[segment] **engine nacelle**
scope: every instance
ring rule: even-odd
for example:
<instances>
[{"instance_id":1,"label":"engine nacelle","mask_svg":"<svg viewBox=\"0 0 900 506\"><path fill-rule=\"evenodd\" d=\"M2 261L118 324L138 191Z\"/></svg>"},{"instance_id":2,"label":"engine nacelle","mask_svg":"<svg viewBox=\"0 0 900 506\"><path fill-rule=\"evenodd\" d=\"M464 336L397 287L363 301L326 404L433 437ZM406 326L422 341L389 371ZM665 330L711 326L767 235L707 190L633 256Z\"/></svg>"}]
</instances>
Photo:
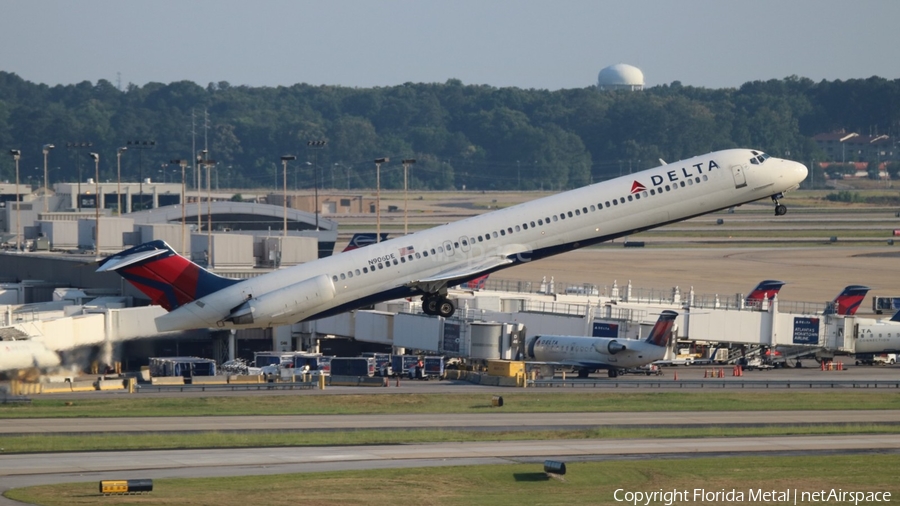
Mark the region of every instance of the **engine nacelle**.
<instances>
[{"instance_id":1,"label":"engine nacelle","mask_svg":"<svg viewBox=\"0 0 900 506\"><path fill-rule=\"evenodd\" d=\"M332 279L325 275L320 275L306 280L248 300L233 309L225 319L237 325L261 324L266 325L274 323L282 324L288 322L292 323L302 318L304 312L332 299L335 294L335 289Z\"/></svg>"},{"instance_id":2,"label":"engine nacelle","mask_svg":"<svg viewBox=\"0 0 900 506\"><path fill-rule=\"evenodd\" d=\"M596 350L601 353L606 353L612 355L616 354L627 349L627 347L615 340L610 340L605 347L598 343L595 347Z\"/></svg>"}]
</instances>

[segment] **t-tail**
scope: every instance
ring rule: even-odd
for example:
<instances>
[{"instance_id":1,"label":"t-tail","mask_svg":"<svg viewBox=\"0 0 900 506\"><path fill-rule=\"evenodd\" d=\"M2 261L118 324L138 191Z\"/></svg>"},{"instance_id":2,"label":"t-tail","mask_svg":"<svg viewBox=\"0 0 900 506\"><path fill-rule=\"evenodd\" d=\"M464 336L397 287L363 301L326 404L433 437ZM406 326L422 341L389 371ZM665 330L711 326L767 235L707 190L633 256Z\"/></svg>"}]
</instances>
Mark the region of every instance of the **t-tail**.
<instances>
[{"instance_id":1,"label":"t-tail","mask_svg":"<svg viewBox=\"0 0 900 506\"><path fill-rule=\"evenodd\" d=\"M892 317L889 321L898 322L900 322L900 310L898 310Z\"/></svg>"},{"instance_id":2,"label":"t-tail","mask_svg":"<svg viewBox=\"0 0 900 506\"><path fill-rule=\"evenodd\" d=\"M786 283L782 281L774 280L764 280L757 285L746 298L747 303L756 302L754 303L760 303L763 299L772 300L775 296Z\"/></svg>"},{"instance_id":3,"label":"t-tail","mask_svg":"<svg viewBox=\"0 0 900 506\"><path fill-rule=\"evenodd\" d=\"M674 311L666 310L661 313L659 318L651 331L649 336L645 342L658 346L666 346L672 337L673 333L675 320L678 314Z\"/></svg>"},{"instance_id":4,"label":"t-tail","mask_svg":"<svg viewBox=\"0 0 900 506\"><path fill-rule=\"evenodd\" d=\"M843 315L845 316L854 315L865 298L870 288L866 286L858 285L850 285L845 288L827 307L824 314L829 315Z\"/></svg>"},{"instance_id":5,"label":"t-tail","mask_svg":"<svg viewBox=\"0 0 900 506\"><path fill-rule=\"evenodd\" d=\"M178 254L165 241L157 240L134 247L101 260L98 272L115 271L150 298L153 304L157 304L169 311L203 297L240 281L235 279L225 278L212 273Z\"/></svg>"}]
</instances>

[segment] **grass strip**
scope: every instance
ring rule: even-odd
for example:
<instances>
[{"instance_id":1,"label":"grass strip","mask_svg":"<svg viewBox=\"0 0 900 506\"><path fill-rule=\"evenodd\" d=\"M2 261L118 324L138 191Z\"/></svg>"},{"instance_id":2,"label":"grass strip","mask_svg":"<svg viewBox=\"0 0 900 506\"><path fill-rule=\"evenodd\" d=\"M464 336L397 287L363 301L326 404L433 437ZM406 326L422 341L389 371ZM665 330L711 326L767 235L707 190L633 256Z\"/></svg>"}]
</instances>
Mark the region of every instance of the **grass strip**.
<instances>
[{"instance_id":1,"label":"grass strip","mask_svg":"<svg viewBox=\"0 0 900 506\"><path fill-rule=\"evenodd\" d=\"M777 425L754 427L723 427L709 426L685 428L677 427L609 428L503 431L422 429L404 430L292 431L207 432L187 433L121 433L89 435L27 435L3 437L3 453L67 452L74 451L122 451L126 450L320 446L350 445L401 444L442 442L502 441L523 440L655 438L676 438L797 435L900 434L900 425L862 424L827 424L823 425Z\"/></svg>"},{"instance_id":2,"label":"grass strip","mask_svg":"<svg viewBox=\"0 0 900 506\"><path fill-rule=\"evenodd\" d=\"M395 506L401 504L496 506L547 505L629 505L622 501L625 492L687 492L687 500L653 501L648 504L792 504L795 490L800 496L796 504L838 503L855 504L851 501L819 501L803 500L809 493L823 491L889 491L894 501L900 493L900 487L892 470L900 469L900 455L857 454L834 457L808 456L742 456L719 458L616 460L593 462L569 462L564 480L547 479L539 463L478 466L372 470L193 479L155 479L153 492L145 496L105 497L98 495L97 482L28 487L7 492L7 497L20 501L48 506L78 505L196 505L241 506L260 504L275 506L294 506L298 504ZM791 496L780 501L756 499L749 495L760 491L790 492ZM722 499L694 497L695 489L711 494L722 493ZM724 493L742 493L741 501L726 499ZM870 504L864 500L856 504Z\"/></svg>"},{"instance_id":3,"label":"grass strip","mask_svg":"<svg viewBox=\"0 0 900 506\"><path fill-rule=\"evenodd\" d=\"M136 417L254 415L452 413L484 413L492 410L491 398L496 392L452 394L350 394L321 395L300 392L282 395L200 396L144 397L134 395L111 398L55 399L36 397L30 405L0 405L0 418ZM505 412L525 413L534 412L555 412L766 411L789 410L848 410L900 409L900 391L825 391L795 390L791 391L663 392L624 393L618 392L563 392L558 389L533 390L526 392L510 389L510 393L503 393Z\"/></svg>"}]
</instances>

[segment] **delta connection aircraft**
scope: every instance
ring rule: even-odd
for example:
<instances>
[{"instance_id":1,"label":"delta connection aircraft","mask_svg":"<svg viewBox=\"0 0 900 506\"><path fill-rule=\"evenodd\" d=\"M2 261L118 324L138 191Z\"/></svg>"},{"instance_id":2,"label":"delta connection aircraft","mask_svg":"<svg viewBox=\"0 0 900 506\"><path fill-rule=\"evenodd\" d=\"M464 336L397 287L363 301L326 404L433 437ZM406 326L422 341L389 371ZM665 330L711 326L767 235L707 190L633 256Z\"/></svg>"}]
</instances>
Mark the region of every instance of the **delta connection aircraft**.
<instances>
[{"instance_id":1,"label":"delta connection aircraft","mask_svg":"<svg viewBox=\"0 0 900 506\"><path fill-rule=\"evenodd\" d=\"M749 149L731 149L707 154L532 201L240 281L218 276L179 256L161 240L143 244L104 259L97 271L116 271L169 312L156 319L157 332L211 327L228 328L271 327L320 318L395 298L422 296L424 313L449 317L457 310L447 295L448 288L498 270L644 231L726 208L771 197L776 215L784 215L787 209L777 201L785 192L797 188L807 175L806 166Z\"/></svg>"},{"instance_id":2,"label":"delta connection aircraft","mask_svg":"<svg viewBox=\"0 0 900 506\"><path fill-rule=\"evenodd\" d=\"M646 340L623 339L604 337L565 336L541 335L529 341L527 345L527 357L541 363L574 367L578 372L578 378L586 378L592 372L607 368L609 377L614 378L618 376L619 370L638 367L663 359L674 330L674 324L677 312L665 309L661 314Z\"/></svg>"}]
</instances>

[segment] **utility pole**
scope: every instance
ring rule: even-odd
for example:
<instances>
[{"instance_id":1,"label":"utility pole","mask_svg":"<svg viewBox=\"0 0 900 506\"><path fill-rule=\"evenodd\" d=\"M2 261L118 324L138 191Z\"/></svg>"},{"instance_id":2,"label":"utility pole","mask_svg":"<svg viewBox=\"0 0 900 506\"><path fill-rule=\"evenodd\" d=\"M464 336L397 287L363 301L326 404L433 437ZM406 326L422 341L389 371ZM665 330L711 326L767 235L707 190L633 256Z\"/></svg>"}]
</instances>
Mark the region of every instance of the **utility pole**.
<instances>
[{"instance_id":1,"label":"utility pole","mask_svg":"<svg viewBox=\"0 0 900 506\"><path fill-rule=\"evenodd\" d=\"M52 144L45 144L42 148L44 159L44 188L43 193L44 209L45 213L49 211L48 206L48 190L49 192L48 183L48 156L50 151L56 147Z\"/></svg>"},{"instance_id":2,"label":"utility pole","mask_svg":"<svg viewBox=\"0 0 900 506\"><path fill-rule=\"evenodd\" d=\"M135 141L127 141L127 147L131 149L135 149L139 150L139 205L141 210L144 209L143 186L144 179L143 176L143 154L144 150L155 148L156 142L151 140L137 140Z\"/></svg>"},{"instance_id":3,"label":"utility pole","mask_svg":"<svg viewBox=\"0 0 900 506\"><path fill-rule=\"evenodd\" d=\"M315 223L316 231L319 231L319 211L320 213L318 194L318 165L317 163L318 151L324 147L328 142L324 140L312 140L307 142L308 149L312 149L314 154L314 165L315 195Z\"/></svg>"},{"instance_id":4,"label":"utility pole","mask_svg":"<svg viewBox=\"0 0 900 506\"><path fill-rule=\"evenodd\" d=\"M9 152L13 157L15 164L15 182L16 218L16 228L15 232L16 236L16 252L20 254L20 247L21 247L19 234L20 230L20 209L19 186L19 164L21 156L21 151L17 149L11 149Z\"/></svg>"},{"instance_id":5,"label":"utility pole","mask_svg":"<svg viewBox=\"0 0 900 506\"><path fill-rule=\"evenodd\" d=\"M181 193L181 203L182 215L181 226L182 236L181 255L185 257L186 239L186 206L185 202L186 184L186 168L188 163L187 160L181 159L170 160L170 164L180 165L182 178Z\"/></svg>"},{"instance_id":6,"label":"utility pole","mask_svg":"<svg viewBox=\"0 0 900 506\"><path fill-rule=\"evenodd\" d=\"M283 237L287 237L287 167L288 161L296 160L296 155L285 155L280 157L283 164Z\"/></svg>"},{"instance_id":7,"label":"utility pole","mask_svg":"<svg viewBox=\"0 0 900 506\"><path fill-rule=\"evenodd\" d=\"M100 233L100 221L99 217L101 202L99 174L99 153L90 153L89 156L94 160L95 164L95 232L95 257L99 259L100 255L100 242L101 238Z\"/></svg>"},{"instance_id":8,"label":"utility pole","mask_svg":"<svg viewBox=\"0 0 900 506\"><path fill-rule=\"evenodd\" d=\"M81 169L81 158L75 153L76 166L78 174L77 183L76 209L79 213L81 209L81 182L82 178ZM92 142L66 142L66 148L75 150L88 148L92 147Z\"/></svg>"},{"instance_id":9,"label":"utility pole","mask_svg":"<svg viewBox=\"0 0 900 506\"><path fill-rule=\"evenodd\" d=\"M121 159L122 155L127 149L127 147L120 147L117 151L117 211L120 216L122 213L121 190Z\"/></svg>"},{"instance_id":10,"label":"utility pole","mask_svg":"<svg viewBox=\"0 0 900 506\"><path fill-rule=\"evenodd\" d=\"M198 154L198 166L201 170L205 166L207 170L207 198L208 202L207 215L207 245L208 265L211 266L213 257L211 238L211 231L212 227L211 216L211 192L209 188L210 177L209 176L211 168L217 161L205 158L209 151L205 150L200 151L203 155L202 159ZM201 209L199 196L200 192L198 188L198 217L200 217Z\"/></svg>"},{"instance_id":11,"label":"utility pole","mask_svg":"<svg viewBox=\"0 0 900 506\"><path fill-rule=\"evenodd\" d=\"M403 159L402 162L404 170L404 235L408 235L408 172L409 166L416 163L416 159Z\"/></svg>"},{"instance_id":12,"label":"utility pole","mask_svg":"<svg viewBox=\"0 0 900 506\"><path fill-rule=\"evenodd\" d=\"M376 159L374 161L376 168L376 243L380 243L380 170L381 164L389 162L389 158L385 157Z\"/></svg>"}]
</instances>

